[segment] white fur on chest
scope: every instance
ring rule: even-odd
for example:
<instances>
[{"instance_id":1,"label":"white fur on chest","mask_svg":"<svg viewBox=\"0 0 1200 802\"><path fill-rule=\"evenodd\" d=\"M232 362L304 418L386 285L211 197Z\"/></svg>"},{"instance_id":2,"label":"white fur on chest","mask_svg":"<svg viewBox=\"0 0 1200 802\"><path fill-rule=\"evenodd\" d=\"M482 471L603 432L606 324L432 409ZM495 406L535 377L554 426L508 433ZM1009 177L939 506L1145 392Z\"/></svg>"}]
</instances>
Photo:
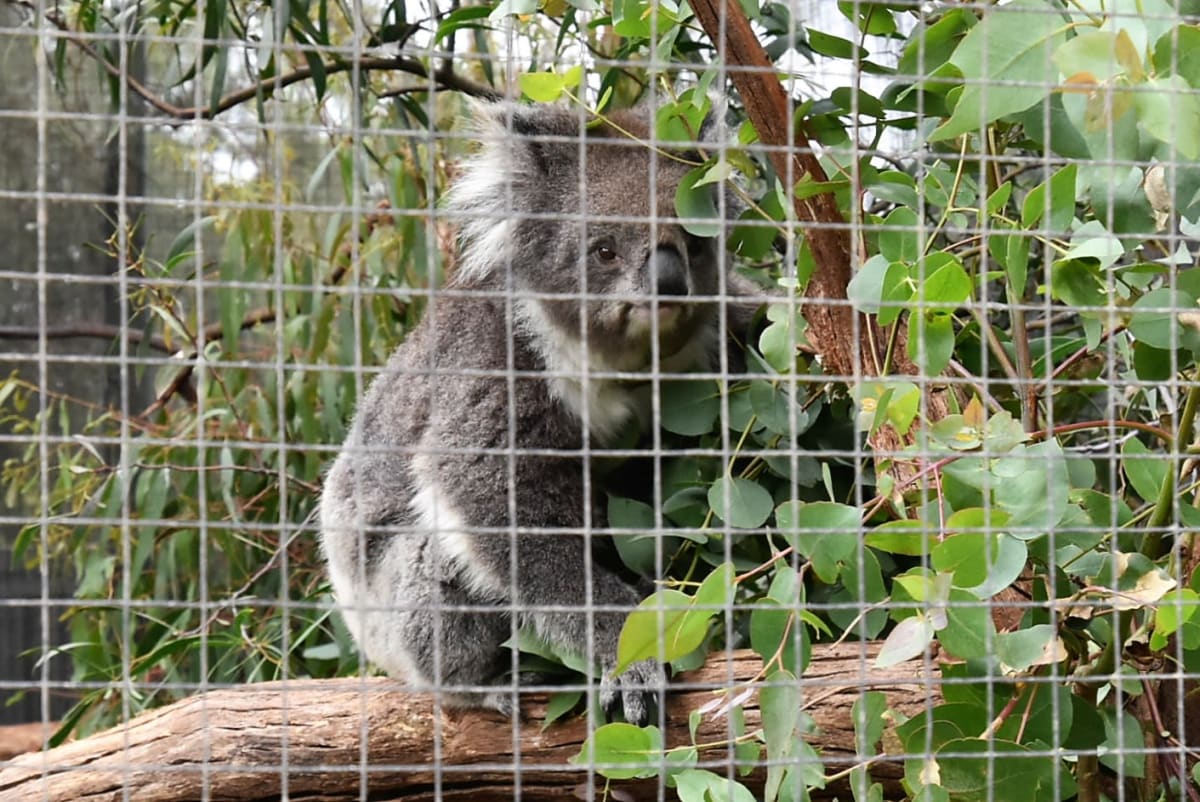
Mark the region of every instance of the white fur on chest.
<instances>
[{"instance_id":1,"label":"white fur on chest","mask_svg":"<svg viewBox=\"0 0 1200 802\"><path fill-rule=\"evenodd\" d=\"M522 301L517 303L516 316L518 326L529 335L545 365L552 394L581 422L585 422L592 439L602 445L612 442L631 420L647 420L649 411L629 383L603 375L621 372L621 367L609 364L597 354L587 352L579 341L570 337L553 337L554 328L536 301Z\"/></svg>"}]
</instances>

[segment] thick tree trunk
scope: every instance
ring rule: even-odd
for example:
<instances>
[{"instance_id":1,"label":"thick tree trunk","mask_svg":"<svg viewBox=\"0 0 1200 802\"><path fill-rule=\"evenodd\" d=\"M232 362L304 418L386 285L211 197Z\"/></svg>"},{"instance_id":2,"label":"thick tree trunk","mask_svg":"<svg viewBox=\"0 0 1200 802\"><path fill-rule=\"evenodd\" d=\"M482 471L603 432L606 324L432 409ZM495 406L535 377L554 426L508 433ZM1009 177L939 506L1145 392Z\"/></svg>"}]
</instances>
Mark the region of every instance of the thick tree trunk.
<instances>
[{"instance_id":1,"label":"thick tree trunk","mask_svg":"<svg viewBox=\"0 0 1200 802\"><path fill-rule=\"evenodd\" d=\"M810 248L816 268L807 285L802 312L807 325L805 335L820 359L826 376L843 377L846 382L888 374L919 377L922 371L906 356L907 322L903 317L897 321L890 365L885 365L889 333L881 330L874 319L855 312L846 292L853 273L852 227L848 225L831 190L823 193L793 195L794 212ZM691 5L707 36L717 45L722 60L730 69L730 78L778 176L789 190L802 179L825 185L829 180L802 125L793 124L792 105L778 74L740 5L732 0L692 0ZM884 467L900 484L914 475L916 468L911 459L897 455L915 439L911 433L904 438L888 423L874 430L869 440L877 461L892 460ZM950 409L946 388L937 383L925 385L922 414L931 423L945 418Z\"/></svg>"},{"instance_id":2,"label":"thick tree trunk","mask_svg":"<svg viewBox=\"0 0 1200 802\"><path fill-rule=\"evenodd\" d=\"M589 729L583 718L554 724L542 731L545 696L535 695L522 705L526 720L517 725L487 711L436 711L431 696L406 692L385 678L263 683L201 694L135 718L126 725L51 750L23 755L0 771L0 797L8 802L84 802L218 800L311 800L512 800L517 786L524 801L592 799L588 789L602 789L605 780L567 761L579 751ZM854 643L813 647L813 661L801 681L805 708L821 728L813 742L827 761L826 774L855 762L851 705L868 690L885 692L892 708L908 716L920 713L935 694L937 673L923 673L918 662L880 671L871 668L877 646ZM712 655L706 667L675 679L668 705L664 745L689 744L688 717L692 710L718 697L712 689L744 690L761 669L761 660L748 651ZM697 743L721 743L729 738L729 719L708 713L698 727ZM657 780L613 783L617 799L657 799ZM895 791L901 766L881 761L869 767L873 777ZM703 750L700 762L723 774L731 770L724 749ZM748 733L760 726L756 694L743 701ZM753 787L761 784L761 771L744 780Z\"/></svg>"}]
</instances>

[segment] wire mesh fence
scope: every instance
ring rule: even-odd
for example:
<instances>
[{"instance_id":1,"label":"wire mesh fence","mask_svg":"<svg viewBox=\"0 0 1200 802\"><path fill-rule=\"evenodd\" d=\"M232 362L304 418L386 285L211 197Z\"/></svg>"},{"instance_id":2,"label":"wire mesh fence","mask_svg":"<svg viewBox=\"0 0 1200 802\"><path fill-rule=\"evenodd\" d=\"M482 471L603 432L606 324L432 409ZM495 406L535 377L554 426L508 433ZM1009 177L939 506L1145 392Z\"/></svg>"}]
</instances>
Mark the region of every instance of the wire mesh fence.
<instances>
[{"instance_id":1,"label":"wire mesh fence","mask_svg":"<svg viewBox=\"0 0 1200 802\"><path fill-rule=\"evenodd\" d=\"M1192 0L1016 0L1001 4L532 0L450 3L207 0L150 4L0 0L0 122L6 135L0 187L0 452L5 506L0 511L0 797L19 800L364 799L998 800L1200 799L1195 702L1200 655L1195 415L1200 407L1200 7Z\"/></svg>"}]
</instances>

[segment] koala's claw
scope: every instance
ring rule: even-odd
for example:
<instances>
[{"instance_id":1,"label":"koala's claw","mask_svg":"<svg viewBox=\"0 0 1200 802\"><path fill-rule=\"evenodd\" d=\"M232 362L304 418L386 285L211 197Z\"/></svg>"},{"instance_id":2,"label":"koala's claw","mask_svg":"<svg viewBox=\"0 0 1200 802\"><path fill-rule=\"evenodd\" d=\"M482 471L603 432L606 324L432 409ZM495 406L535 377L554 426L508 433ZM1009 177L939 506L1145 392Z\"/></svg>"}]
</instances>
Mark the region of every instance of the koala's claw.
<instances>
[{"instance_id":1,"label":"koala's claw","mask_svg":"<svg viewBox=\"0 0 1200 802\"><path fill-rule=\"evenodd\" d=\"M600 703L610 719L619 709L627 722L641 727L649 723L658 703L659 696L666 686L665 673L657 661L647 660L632 664L618 676L610 670L605 673L600 686Z\"/></svg>"},{"instance_id":2,"label":"koala's claw","mask_svg":"<svg viewBox=\"0 0 1200 802\"><path fill-rule=\"evenodd\" d=\"M442 704L444 708L453 710L474 709L484 709L496 711L506 719L521 718L521 711L514 703L514 699L510 690L499 689L492 691L464 692L446 693L442 694Z\"/></svg>"}]
</instances>

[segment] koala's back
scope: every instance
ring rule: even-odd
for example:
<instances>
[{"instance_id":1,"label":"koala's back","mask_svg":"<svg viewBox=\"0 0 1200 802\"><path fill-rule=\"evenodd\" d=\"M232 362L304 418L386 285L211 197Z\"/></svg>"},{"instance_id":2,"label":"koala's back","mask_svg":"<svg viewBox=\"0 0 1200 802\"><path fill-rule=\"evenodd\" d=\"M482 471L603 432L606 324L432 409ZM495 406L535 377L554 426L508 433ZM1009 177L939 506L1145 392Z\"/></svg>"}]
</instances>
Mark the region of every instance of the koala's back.
<instances>
[{"instance_id":1,"label":"koala's back","mask_svg":"<svg viewBox=\"0 0 1200 802\"><path fill-rule=\"evenodd\" d=\"M473 574L467 536L475 529L506 530L526 516L509 512L509 456L516 450L565 450L560 466L579 468L580 427L552 396L538 353L508 321L513 316L501 298L455 296L453 283L447 294L436 297L426 315L371 384L360 403L345 446L328 473L320 506L323 543L335 596L346 611L346 623L368 657L391 673L410 676L416 673L408 664L412 643L394 649L407 610L420 618L423 631L430 610L453 604L494 603L507 594ZM516 509L528 512L554 504L559 517L578 517L583 497L515 498Z\"/></svg>"}]
</instances>

